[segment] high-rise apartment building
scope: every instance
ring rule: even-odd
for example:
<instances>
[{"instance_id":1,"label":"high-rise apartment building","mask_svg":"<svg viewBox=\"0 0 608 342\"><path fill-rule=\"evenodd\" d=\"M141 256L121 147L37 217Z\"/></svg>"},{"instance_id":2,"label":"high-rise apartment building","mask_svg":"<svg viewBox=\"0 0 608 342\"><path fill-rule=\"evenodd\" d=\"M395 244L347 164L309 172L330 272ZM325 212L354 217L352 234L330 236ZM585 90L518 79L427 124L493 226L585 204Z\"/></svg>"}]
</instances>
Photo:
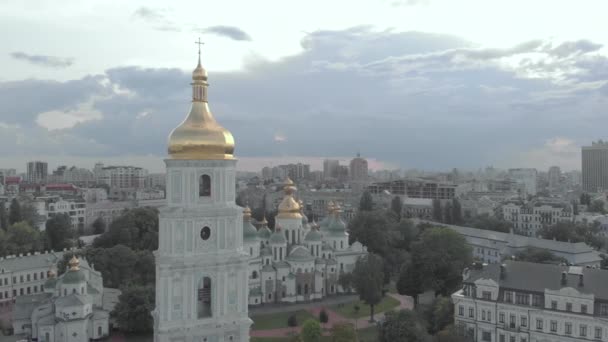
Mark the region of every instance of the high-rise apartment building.
<instances>
[{"instance_id":1,"label":"high-rise apartment building","mask_svg":"<svg viewBox=\"0 0 608 342\"><path fill-rule=\"evenodd\" d=\"M536 195L537 191L537 170L533 168L514 168L508 170L508 177L514 181L519 185L519 189L523 195Z\"/></svg>"},{"instance_id":2,"label":"high-rise apartment building","mask_svg":"<svg viewBox=\"0 0 608 342\"><path fill-rule=\"evenodd\" d=\"M355 182L362 181L366 181L368 178L368 161L363 158L361 158L359 152L356 157L350 161L350 179Z\"/></svg>"},{"instance_id":3,"label":"high-rise apartment building","mask_svg":"<svg viewBox=\"0 0 608 342\"><path fill-rule=\"evenodd\" d=\"M119 189L137 189L144 188L145 184L145 178L148 171L140 167L128 166L109 166L102 169L100 182L108 185L112 188Z\"/></svg>"},{"instance_id":4,"label":"high-rise apartment building","mask_svg":"<svg viewBox=\"0 0 608 342\"><path fill-rule=\"evenodd\" d=\"M32 161L27 163L27 181L33 183L42 183L46 182L48 175L48 163L40 161Z\"/></svg>"},{"instance_id":5,"label":"high-rise apartment building","mask_svg":"<svg viewBox=\"0 0 608 342\"><path fill-rule=\"evenodd\" d=\"M323 175L324 179L334 179L338 178L339 168L340 165L338 160L325 159L323 163Z\"/></svg>"},{"instance_id":6,"label":"high-rise apartment building","mask_svg":"<svg viewBox=\"0 0 608 342\"><path fill-rule=\"evenodd\" d=\"M608 143L601 140L597 142L593 142L591 146L582 146L582 176L583 190L589 192L600 192L608 189Z\"/></svg>"},{"instance_id":7,"label":"high-rise apartment building","mask_svg":"<svg viewBox=\"0 0 608 342\"><path fill-rule=\"evenodd\" d=\"M549 168L548 175L548 179L549 187L550 189L554 189L558 187L560 183L561 175L561 171L559 167L557 166L553 166Z\"/></svg>"}]
</instances>

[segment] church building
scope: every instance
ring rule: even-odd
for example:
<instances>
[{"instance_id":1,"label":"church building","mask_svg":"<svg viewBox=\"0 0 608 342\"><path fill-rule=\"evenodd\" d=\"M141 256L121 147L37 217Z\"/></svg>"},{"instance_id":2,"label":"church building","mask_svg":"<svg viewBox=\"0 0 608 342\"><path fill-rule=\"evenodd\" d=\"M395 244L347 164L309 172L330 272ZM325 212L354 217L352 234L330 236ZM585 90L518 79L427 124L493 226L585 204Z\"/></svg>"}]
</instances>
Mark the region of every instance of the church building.
<instances>
[{"instance_id":1,"label":"church building","mask_svg":"<svg viewBox=\"0 0 608 342\"><path fill-rule=\"evenodd\" d=\"M338 283L341 274L352 272L358 258L368 253L366 249L359 241L350 245L345 223L340 217L341 207L330 202L328 209L329 215L320 224L310 223L303 212L302 203L294 198L296 189L294 183L288 178L284 185L285 195L278 208L278 213L275 219L275 228L274 233L268 228L265 218L261 223L261 228L257 231L251 220L251 209L245 208L244 214L243 241L250 256L249 263L249 305L285 302L294 303L319 299L345 291Z\"/></svg>"}]
</instances>

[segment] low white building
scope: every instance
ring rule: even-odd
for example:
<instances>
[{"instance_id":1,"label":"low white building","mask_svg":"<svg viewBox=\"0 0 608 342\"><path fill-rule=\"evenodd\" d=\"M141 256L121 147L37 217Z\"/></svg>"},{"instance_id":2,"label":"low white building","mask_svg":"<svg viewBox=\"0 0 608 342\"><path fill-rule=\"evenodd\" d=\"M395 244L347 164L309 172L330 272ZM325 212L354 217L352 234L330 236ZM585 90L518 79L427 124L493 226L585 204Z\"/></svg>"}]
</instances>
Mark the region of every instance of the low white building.
<instances>
[{"instance_id":1,"label":"low white building","mask_svg":"<svg viewBox=\"0 0 608 342\"><path fill-rule=\"evenodd\" d=\"M402 199L403 208L402 209L402 217L413 218L431 219L433 215L433 200L429 198L412 198L406 197Z\"/></svg>"},{"instance_id":2,"label":"low white building","mask_svg":"<svg viewBox=\"0 0 608 342\"><path fill-rule=\"evenodd\" d=\"M47 278L47 271L63 257L63 252L50 252L46 251L42 253L11 255L0 258L0 306L14 301L18 296L43 293L44 288L44 284Z\"/></svg>"},{"instance_id":3,"label":"low white building","mask_svg":"<svg viewBox=\"0 0 608 342\"><path fill-rule=\"evenodd\" d=\"M93 269L84 259L80 260L73 256L69 263L69 269L57 278L53 269L48 272L49 277L45 280L43 293L20 297L16 300L13 316L13 327L15 335L24 335L28 340L50 342L77 342L102 339L109 336L109 313L114 307L104 307L104 291L101 273Z\"/></svg>"},{"instance_id":4,"label":"low white building","mask_svg":"<svg viewBox=\"0 0 608 342\"><path fill-rule=\"evenodd\" d=\"M427 221L419 221L422 222L427 222L437 226L445 227L456 231L464 237L471 248L474 257L484 263L498 263L530 248L534 248L547 250L556 256L563 258L570 264L575 265L592 266L599 267L602 260L601 253L583 242L574 243L543 239L509 233L505 233L488 230L452 225L448 225Z\"/></svg>"},{"instance_id":5,"label":"low white building","mask_svg":"<svg viewBox=\"0 0 608 342\"><path fill-rule=\"evenodd\" d=\"M543 342L608 341L608 271L574 266L564 266L508 261L504 264L476 265L471 269L466 269L463 273L463 288L452 295L452 301L455 307L454 314L455 324L461 333L468 336L472 341L495 342Z\"/></svg>"}]
</instances>

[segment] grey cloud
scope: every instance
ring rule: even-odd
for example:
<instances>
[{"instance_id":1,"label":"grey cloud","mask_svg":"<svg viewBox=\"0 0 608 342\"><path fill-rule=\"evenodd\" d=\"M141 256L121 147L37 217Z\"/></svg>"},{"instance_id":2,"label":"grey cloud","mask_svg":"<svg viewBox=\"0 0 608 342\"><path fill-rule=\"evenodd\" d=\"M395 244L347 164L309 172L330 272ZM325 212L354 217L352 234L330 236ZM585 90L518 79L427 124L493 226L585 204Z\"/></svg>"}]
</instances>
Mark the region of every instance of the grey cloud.
<instances>
[{"instance_id":1,"label":"grey cloud","mask_svg":"<svg viewBox=\"0 0 608 342\"><path fill-rule=\"evenodd\" d=\"M252 39L250 35L241 29L237 27L231 26L220 25L216 26L212 26L199 30L195 30L202 33L206 33L213 34L227 38L237 41L251 41Z\"/></svg>"},{"instance_id":2,"label":"grey cloud","mask_svg":"<svg viewBox=\"0 0 608 342\"><path fill-rule=\"evenodd\" d=\"M171 12L167 9L159 8L154 8L143 6L134 11L133 17L138 18L144 21L153 26L155 30L171 32L181 32L181 27L171 19L169 13Z\"/></svg>"},{"instance_id":3,"label":"grey cloud","mask_svg":"<svg viewBox=\"0 0 608 342\"><path fill-rule=\"evenodd\" d=\"M583 54L596 51L602 48L602 45L594 43L588 40L580 40L576 41L564 42L556 47L550 49L549 52L554 55L560 57L566 57L570 56L574 54Z\"/></svg>"},{"instance_id":4,"label":"grey cloud","mask_svg":"<svg viewBox=\"0 0 608 342\"><path fill-rule=\"evenodd\" d=\"M607 98L598 95L603 90L573 91L571 85L558 84L548 77L527 78L518 75L518 71L493 63L494 59L542 50L546 43L533 41L507 49L472 49L472 44L455 37L412 32L375 31L366 26L340 31L316 31L302 39L303 52L274 62L259 60L248 62L245 72L209 72L211 109L218 120L235 134L238 156L322 156L351 155L360 149L377 159L420 168L477 167L486 163L495 163L508 152L516 153L540 145L556 136L566 136L575 141L584 141L590 136L602 136ZM103 114L103 119L79 123L73 128L62 132L63 141L77 143L68 150L74 154L125 155L165 155L167 134L185 117L190 101L190 72L173 69L150 69L134 67L108 69L103 77L107 83L129 91L129 95L109 93L97 78L77 80L82 83L50 82L44 92L50 94L59 93L62 100L43 107L20 103L5 107L44 84L22 81L9 85L0 82L0 110L27 114L19 121L14 113L13 121L27 126L38 111L72 106L85 100L93 92L107 95L95 102L95 109ZM601 67L606 59L591 62L584 54L567 57L570 62L587 61L576 68L586 70ZM586 111L585 120L572 120L581 107ZM284 134L288 139L278 145L274 140L276 132ZM583 90L591 82L580 78L576 83ZM87 152L89 140L94 142L93 152Z\"/></svg>"},{"instance_id":5,"label":"grey cloud","mask_svg":"<svg viewBox=\"0 0 608 342\"><path fill-rule=\"evenodd\" d=\"M34 55L28 54L24 52L11 52L10 56L15 59L24 61L29 63L46 67L55 68L65 68L71 66L74 62L73 58L65 58L53 56L43 55Z\"/></svg>"}]
</instances>

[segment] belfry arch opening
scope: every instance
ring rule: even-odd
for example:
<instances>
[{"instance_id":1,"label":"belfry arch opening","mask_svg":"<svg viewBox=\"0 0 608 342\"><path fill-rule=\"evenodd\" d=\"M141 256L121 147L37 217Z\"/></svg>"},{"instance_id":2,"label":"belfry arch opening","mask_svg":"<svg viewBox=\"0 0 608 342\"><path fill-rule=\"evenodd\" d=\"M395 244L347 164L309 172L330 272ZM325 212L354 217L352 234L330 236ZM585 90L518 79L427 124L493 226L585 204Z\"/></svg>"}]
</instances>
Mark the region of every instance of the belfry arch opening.
<instances>
[{"instance_id":1,"label":"belfry arch opening","mask_svg":"<svg viewBox=\"0 0 608 342\"><path fill-rule=\"evenodd\" d=\"M211 196L211 180L210 176L205 174L206 175L201 175L199 181L199 197L207 197Z\"/></svg>"},{"instance_id":2,"label":"belfry arch opening","mask_svg":"<svg viewBox=\"0 0 608 342\"><path fill-rule=\"evenodd\" d=\"M212 316L212 303L211 299L212 295L212 282L210 277L204 277L200 279L198 286L197 299L197 306L198 318L206 318Z\"/></svg>"}]
</instances>

